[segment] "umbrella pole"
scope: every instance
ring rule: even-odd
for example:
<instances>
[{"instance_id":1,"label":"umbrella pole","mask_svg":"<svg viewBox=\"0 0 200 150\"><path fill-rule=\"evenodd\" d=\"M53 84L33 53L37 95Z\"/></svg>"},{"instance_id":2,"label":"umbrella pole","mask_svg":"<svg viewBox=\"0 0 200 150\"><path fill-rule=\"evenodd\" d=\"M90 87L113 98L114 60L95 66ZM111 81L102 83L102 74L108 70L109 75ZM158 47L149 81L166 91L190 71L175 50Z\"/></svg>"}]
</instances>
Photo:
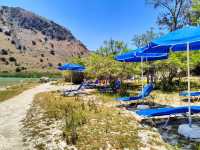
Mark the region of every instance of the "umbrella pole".
<instances>
[{"instance_id":1,"label":"umbrella pole","mask_svg":"<svg viewBox=\"0 0 200 150\"><path fill-rule=\"evenodd\" d=\"M189 119L188 117L189 121L189 125L191 128L192 124L191 111L191 105L190 90L190 64L189 60L190 62L189 54L190 50L189 52L189 41L187 44L187 65L188 79L188 107Z\"/></svg>"},{"instance_id":2,"label":"umbrella pole","mask_svg":"<svg viewBox=\"0 0 200 150\"><path fill-rule=\"evenodd\" d=\"M73 76L71 71L71 91L72 89L73 80L72 77L73 79L72 75Z\"/></svg>"},{"instance_id":3,"label":"umbrella pole","mask_svg":"<svg viewBox=\"0 0 200 150\"><path fill-rule=\"evenodd\" d=\"M141 57L141 78L142 82L141 80L142 84L142 100L144 98L143 87L143 57Z\"/></svg>"}]
</instances>

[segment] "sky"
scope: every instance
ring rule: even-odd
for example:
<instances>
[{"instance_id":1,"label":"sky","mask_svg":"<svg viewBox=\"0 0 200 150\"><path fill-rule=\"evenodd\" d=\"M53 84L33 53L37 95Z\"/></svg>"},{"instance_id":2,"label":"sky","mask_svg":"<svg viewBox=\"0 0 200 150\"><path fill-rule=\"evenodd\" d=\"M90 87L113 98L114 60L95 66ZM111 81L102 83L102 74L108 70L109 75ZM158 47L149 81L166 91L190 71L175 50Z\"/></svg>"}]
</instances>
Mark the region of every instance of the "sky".
<instances>
[{"instance_id":1,"label":"sky","mask_svg":"<svg viewBox=\"0 0 200 150\"><path fill-rule=\"evenodd\" d=\"M115 40L122 40L126 42L131 49L135 47L131 44L131 40L134 36L134 35L143 33L147 30L152 27L157 28L156 20L158 13L153 7L146 4L144 0L0 0L0 5L19 7L23 8L54 21L70 30L75 37L83 42L87 46L89 50L95 50L101 46L105 40L109 40L111 38Z\"/></svg>"}]
</instances>

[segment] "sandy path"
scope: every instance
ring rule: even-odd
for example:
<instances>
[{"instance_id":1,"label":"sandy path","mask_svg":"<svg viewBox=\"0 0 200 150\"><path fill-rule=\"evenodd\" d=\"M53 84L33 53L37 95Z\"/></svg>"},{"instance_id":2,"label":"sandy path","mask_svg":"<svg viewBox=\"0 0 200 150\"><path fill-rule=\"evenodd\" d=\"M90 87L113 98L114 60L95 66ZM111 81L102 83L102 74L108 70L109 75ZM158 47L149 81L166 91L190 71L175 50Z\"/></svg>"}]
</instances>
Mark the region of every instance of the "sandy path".
<instances>
[{"instance_id":1,"label":"sandy path","mask_svg":"<svg viewBox=\"0 0 200 150\"><path fill-rule=\"evenodd\" d=\"M51 86L48 82L47 84L43 84L36 87L23 92L19 95L10 99L0 103L0 150L22 150L24 149L22 140L22 136L19 131L21 127L21 121L26 115L26 113L29 108L34 96L38 93L52 90L56 90L60 88L59 87Z\"/></svg>"}]
</instances>

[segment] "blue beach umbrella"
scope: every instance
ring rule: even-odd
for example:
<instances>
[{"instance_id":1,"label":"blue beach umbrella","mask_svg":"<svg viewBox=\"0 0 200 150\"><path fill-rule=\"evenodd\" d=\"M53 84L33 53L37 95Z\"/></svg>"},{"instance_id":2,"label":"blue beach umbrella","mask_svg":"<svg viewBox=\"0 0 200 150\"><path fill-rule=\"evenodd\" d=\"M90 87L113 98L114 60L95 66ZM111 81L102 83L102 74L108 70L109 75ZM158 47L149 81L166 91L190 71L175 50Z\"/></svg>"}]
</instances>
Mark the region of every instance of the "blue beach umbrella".
<instances>
[{"instance_id":1,"label":"blue beach umbrella","mask_svg":"<svg viewBox=\"0 0 200 150\"><path fill-rule=\"evenodd\" d=\"M189 51L192 50L200 50L200 27L191 26L187 26L185 27L177 30L173 32L171 32L162 37L152 41L151 43L144 48L145 49L144 52L147 53L160 53L174 51L174 52L179 51L187 51L187 63L188 81L188 99L189 107L188 105L189 119L189 126L191 127L192 122L191 115L191 108L190 89L190 72L189 55Z\"/></svg>"},{"instance_id":2,"label":"blue beach umbrella","mask_svg":"<svg viewBox=\"0 0 200 150\"><path fill-rule=\"evenodd\" d=\"M122 62L141 62L141 72L142 88L142 92L143 90L143 77L144 79L143 74L143 61L154 61L159 60L168 59L168 53L144 53L144 49L140 48L138 49L129 51L122 54L116 56L115 59L116 60Z\"/></svg>"},{"instance_id":3,"label":"blue beach umbrella","mask_svg":"<svg viewBox=\"0 0 200 150\"><path fill-rule=\"evenodd\" d=\"M129 51L116 56L115 59L115 60L123 62L140 62L143 60L141 59L148 61L154 61L159 60L168 59L168 53L146 53L142 52L145 50L141 48L138 49Z\"/></svg>"},{"instance_id":4,"label":"blue beach umbrella","mask_svg":"<svg viewBox=\"0 0 200 150\"><path fill-rule=\"evenodd\" d=\"M85 70L85 67L81 65L77 64L63 64L63 65L58 67L59 70L64 71L64 70L75 71L81 72Z\"/></svg>"},{"instance_id":5,"label":"blue beach umbrella","mask_svg":"<svg viewBox=\"0 0 200 150\"><path fill-rule=\"evenodd\" d=\"M77 64L66 64L68 63L64 64L63 65L58 67L59 70L63 71L67 70L70 71L79 72L83 72L85 69L85 67L81 65ZM71 83L72 81L72 74L71 76Z\"/></svg>"}]
</instances>

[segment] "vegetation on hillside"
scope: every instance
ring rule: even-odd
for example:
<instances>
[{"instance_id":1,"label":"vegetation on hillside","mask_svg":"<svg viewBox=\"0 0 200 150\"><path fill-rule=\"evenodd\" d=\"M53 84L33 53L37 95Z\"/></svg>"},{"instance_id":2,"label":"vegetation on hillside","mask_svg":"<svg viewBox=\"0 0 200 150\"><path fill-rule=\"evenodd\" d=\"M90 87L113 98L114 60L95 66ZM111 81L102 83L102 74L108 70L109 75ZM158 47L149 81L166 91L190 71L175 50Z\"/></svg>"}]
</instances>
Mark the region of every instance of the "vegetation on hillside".
<instances>
[{"instance_id":1,"label":"vegetation on hillside","mask_svg":"<svg viewBox=\"0 0 200 150\"><path fill-rule=\"evenodd\" d=\"M75 38L73 34L67 29L48 19L35 14L29 11L23 9L19 7L12 7L2 6L0 9L0 41L1 45L0 50L0 73L4 73L10 75L10 72L24 74L29 74L29 72L38 72L37 75L41 72L49 72L49 74L58 71L57 67L64 63L69 57L76 56L81 56L85 55L89 52L85 45L82 42Z\"/></svg>"}]
</instances>

